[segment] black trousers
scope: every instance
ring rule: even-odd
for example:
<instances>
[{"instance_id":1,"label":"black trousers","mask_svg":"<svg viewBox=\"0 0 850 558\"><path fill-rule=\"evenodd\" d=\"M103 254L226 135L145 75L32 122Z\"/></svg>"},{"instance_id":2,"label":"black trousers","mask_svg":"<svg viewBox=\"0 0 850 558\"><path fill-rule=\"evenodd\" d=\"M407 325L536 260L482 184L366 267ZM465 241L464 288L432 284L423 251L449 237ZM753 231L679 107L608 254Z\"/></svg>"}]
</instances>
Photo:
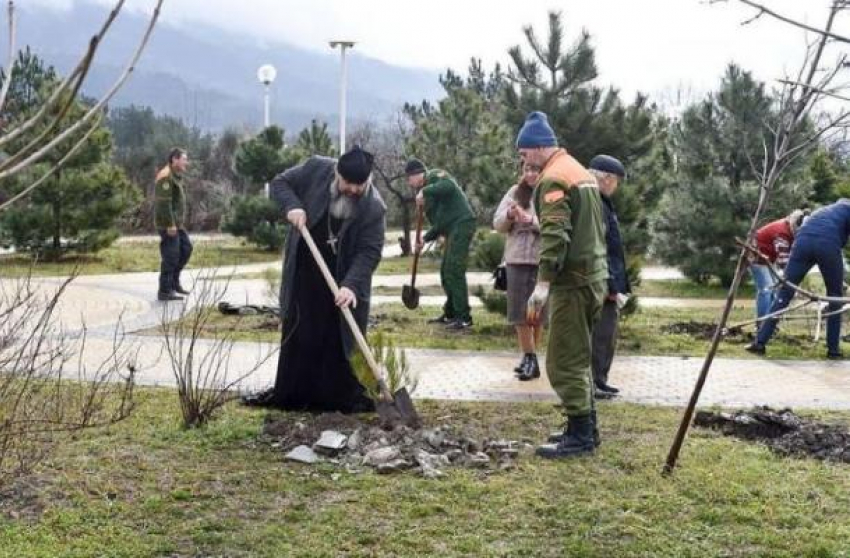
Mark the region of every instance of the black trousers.
<instances>
[{"instance_id":1,"label":"black trousers","mask_svg":"<svg viewBox=\"0 0 850 558\"><path fill-rule=\"evenodd\" d=\"M592 337L592 367L594 382L607 384L609 372L612 364L616 348L619 316L619 310L615 301L605 299L599 320L594 327Z\"/></svg>"},{"instance_id":2,"label":"black trousers","mask_svg":"<svg viewBox=\"0 0 850 558\"><path fill-rule=\"evenodd\" d=\"M159 233L161 240L160 244L161 266L159 282L159 292L164 293L174 291L180 283L180 274L190 260L193 248L190 238L185 230L179 229L177 235L173 236L168 235L166 229L160 229Z\"/></svg>"}]
</instances>

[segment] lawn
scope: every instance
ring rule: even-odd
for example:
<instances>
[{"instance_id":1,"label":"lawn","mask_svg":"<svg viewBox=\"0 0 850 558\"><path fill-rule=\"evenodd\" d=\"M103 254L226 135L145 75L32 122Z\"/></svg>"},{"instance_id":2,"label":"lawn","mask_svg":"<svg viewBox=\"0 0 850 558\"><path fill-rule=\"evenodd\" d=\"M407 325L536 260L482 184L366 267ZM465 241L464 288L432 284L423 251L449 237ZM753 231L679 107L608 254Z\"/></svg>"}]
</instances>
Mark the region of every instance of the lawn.
<instances>
[{"instance_id":1,"label":"lawn","mask_svg":"<svg viewBox=\"0 0 850 558\"><path fill-rule=\"evenodd\" d=\"M513 328L506 323L503 316L481 309L473 309L474 328L466 333L447 333L442 326L428 324L427 320L440 313L439 307L420 307L415 310L409 310L399 303L372 307L370 332L383 332L399 347L457 350L492 351L515 350L516 343ZM680 356L700 357L706 355L714 328L705 325L714 323L719 317L720 309L686 308L642 308L636 313L622 319L617 354L624 355ZM767 358L781 360L824 360L826 351L823 339L816 344L813 340L814 317L808 320L783 322L777 335L768 347ZM237 339L244 341L279 341L278 325L265 316L234 317L215 314L205 334L209 336L224 332L234 332ZM718 356L732 358L757 358L743 349L752 339L753 326L748 326L742 334L730 336L720 347ZM737 308L732 311L731 324L753 319L753 310L749 308ZM694 335L670 330L672 326L689 327L707 331L706 335ZM845 353L850 355L850 343L841 343ZM152 329L143 333L156 334L158 330Z\"/></svg>"},{"instance_id":2,"label":"lawn","mask_svg":"<svg viewBox=\"0 0 850 558\"><path fill-rule=\"evenodd\" d=\"M76 269L79 274L86 275L152 271L158 271L160 266L159 242L137 242L116 244L96 254L88 255L70 255L58 261L33 261L30 257L23 255L8 255L0 256L0 276L19 276L26 275L32 267L33 276L46 276L69 275ZM197 242L194 246L194 250L190 264L190 268L240 265L280 260L280 253L261 250L234 239L221 242Z\"/></svg>"},{"instance_id":3,"label":"lawn","mask_svg":"<svg viewBox=\"0 0 850 558\"><path fill-rule=\"evenodd\" d=\"M350 472L330 465L311 467L284 462L280 452L256 441L266 412L230 406L208 430L183 431L178 427L176 401L170 389L142 390L140 408L130 420L104 430L80 434L34 473L6 489L0 503L0 557L137 557L160 556L296 557L615 556L788 556L847 557L850 537L850 467L813 461L779 458L765 448L704 431L692 431L674 477L664 478L659 473L679 417L679 410L603 403L599 411L603 443L596 456L563 462L544 462L523 449L513 470L496 472L452 470L441 480L426 480L411 472L392 476ZM536 443L561 418L552 404L418 403L428 425L451 424L478 438L497 437ZM849 415L832 415L847 422Z\"/></svg>"}]
</instances>

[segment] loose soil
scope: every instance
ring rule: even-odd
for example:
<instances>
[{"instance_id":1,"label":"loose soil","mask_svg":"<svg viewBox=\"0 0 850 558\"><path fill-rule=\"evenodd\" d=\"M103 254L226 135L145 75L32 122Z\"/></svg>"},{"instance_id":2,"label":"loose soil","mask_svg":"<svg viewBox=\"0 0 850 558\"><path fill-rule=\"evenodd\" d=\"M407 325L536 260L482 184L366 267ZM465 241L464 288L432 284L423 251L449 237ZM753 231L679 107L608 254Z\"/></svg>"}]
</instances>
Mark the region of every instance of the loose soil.
<instances>
[{"instance_id":1,"label":"loose soil","mask_svg":"<svg viewBox=\"0 0 850 558\"><path fill-rule=\"evenodd\" d=\"M744 440L763 443L778 454L784 456L805 457L823 460L850 463L850 432L846 424L829 424L815 422L798 416L791 409L774 410L768 407L759 407L749 411L740 411L733 413L698 412L694 421L694 426L718 430L726 435L737 437Z\"/></svg>"}]
</instances>

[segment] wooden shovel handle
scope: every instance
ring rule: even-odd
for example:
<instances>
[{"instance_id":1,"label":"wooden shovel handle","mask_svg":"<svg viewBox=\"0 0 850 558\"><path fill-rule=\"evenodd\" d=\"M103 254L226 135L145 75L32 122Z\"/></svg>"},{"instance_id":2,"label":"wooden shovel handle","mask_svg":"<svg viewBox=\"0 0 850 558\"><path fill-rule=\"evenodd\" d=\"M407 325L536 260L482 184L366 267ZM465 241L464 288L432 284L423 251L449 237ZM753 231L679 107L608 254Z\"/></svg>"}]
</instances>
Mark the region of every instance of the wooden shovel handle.
<instances>
[{"instance_id":1,"label":"wooden shovel handle","mask_svg":"<svg viewBox=\"0 0 850 558\"><path fill-rule=\"evenodd\" d=\"M417 214L416 229L415 242L414 257L411 276L411 289L415 288L415 283L420 255L420 251L418 245L421 241L421 234L423 222L423 211L421 207L417 207Z\"/></svg>"},{"instance_id":2,"label":"wooden shovel handle","mask_svg":"<svg viewBox=\"0 0 850 558\"><path fill-rule=\"evenodd\" d=\"M388 401L392 401L392 395L389 390L365 338L359 328L349 308L345 307L340 309L362 353L374 375L379 387L381 397ZM339 288L325 261L318 249L309 231L306 226L302 226L299 230L335 298L339 295Z\"/></svg>"}]
</instances>

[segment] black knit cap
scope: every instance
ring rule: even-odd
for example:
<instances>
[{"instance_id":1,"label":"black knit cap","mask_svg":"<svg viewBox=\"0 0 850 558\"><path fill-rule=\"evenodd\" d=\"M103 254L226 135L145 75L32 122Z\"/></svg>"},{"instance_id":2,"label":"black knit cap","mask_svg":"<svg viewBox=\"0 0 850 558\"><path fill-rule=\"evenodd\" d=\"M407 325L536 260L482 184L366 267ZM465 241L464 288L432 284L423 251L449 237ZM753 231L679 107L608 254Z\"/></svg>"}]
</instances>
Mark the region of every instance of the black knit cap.
<instances>
[{"instance_id":1,"label":"black knit cap","mask_svg":"<svg viewBox=\"0 0 850 558\"><path fill-rule=\"evenodd\" d=\"M410 176L418 174L425 173L427 169L424 163L420 160L414 158L407 162L406 166L404 171L406 176Z\"/></svg>"},{"instance_id":2,"label":"black knit cap","mask_svg":"<svg viewBox=\"0 0 850 558\"><path fill-rule=\"evenodd\" d=\"M617 176L624 179L626 176L626 172L622 163L617 159L608 155L596 155L589 163L588 168Z\"/></svg>"},{"instance_id":3,"label":"black knit cap","mask_svg":"<svg viewBox=\"0 0 850 558\"><path fill-rule=\"evenodd\" d=\"M357 144L352 149L345 153L338 159L337 166L337 171L343 179L350 183L361 185L367 182L372 172L374 157L372 154L360 148Z\"/></svg>"}]
</instances>

